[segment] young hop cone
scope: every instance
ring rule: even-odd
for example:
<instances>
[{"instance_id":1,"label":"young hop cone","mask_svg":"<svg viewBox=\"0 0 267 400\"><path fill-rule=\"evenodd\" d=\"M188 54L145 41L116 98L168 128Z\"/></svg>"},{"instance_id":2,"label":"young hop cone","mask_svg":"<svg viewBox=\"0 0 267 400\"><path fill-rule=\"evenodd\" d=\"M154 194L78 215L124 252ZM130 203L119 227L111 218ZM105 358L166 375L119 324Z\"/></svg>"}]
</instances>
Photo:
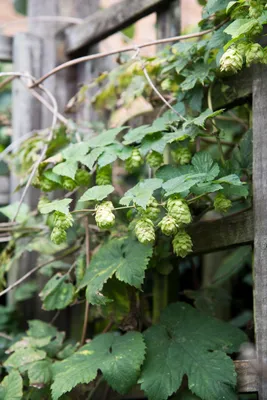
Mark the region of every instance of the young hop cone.
<instances>
[{"instance_id":1,"label":"young hop cone","mask_svg":"<svg viewBox=\"0 0 267 400\"><path fill-rule=\"evenodd\" d=\"M131 155L126 161L125 165L126 169L129 173L133 172L137 169L140 168L143 163L143 161L139 150L135 148L132 151Z\"/></svg>"},{"instance_id":2,"label":"young hop cone","mask_svg":"<svg viewBox=\"0 0 267 400\"><path fill-rule=\"evenodd\" d=\"M174 162L181 165L185 165L190 163L192 156L192 155L189 149L184 147L179 147L171 152Z\"/></svg>"},{"instance_id":3,"label":"young hop cone","mask_svg":"<svg viewBox=\"0 0 267 400\"><path fill-rule=\"evenodd\" d=\"M72 226L74 221L72 216L70 213L66 214L62 213L58 211L55 211L53 217L54 215L54 227L56 227L60 229L66 230Z\"/></svg>"},{"instance_id":4,"label":"young hop cone","mask_svg":"<svg viewBox=\"0 0 267 400\"><path fill-rule=\"evenodd\" d=\"M169 215L165 215L158 225L160 226L162 233L166 235L167 236L171 236L176 234L177 232L177 227L176 220L171 216Z\"/></svg>"},{"instance_id":5,"label":"young hop cone","mask_svg":"<svg viewBox=\"0 0 267 400\"><path fill-rule=\"evenodd\" d=\"M155 240L155 231L153 222L148 218L140 218L142 219L138 220L135 226L135 234L137 238L140 243L145 244L153 243Z\"/></svg>"},{"instance_id":6,"label":"young hop cone","mask_svg":"<svg viewBox=\"0 0 267 400\"><path fill-rule=\"evenodd\" d=\"M141 208L138 208L138 210L142 216L146 217L152 220L156 220L158 217L160 213L160 210L159 205L156 199L152 196L149 201L145 210Z\"/></svg>"},{"instance_id":7,"label":"young hop cone","mask_svg":"<svg viewBox=\"0 0 267 400\"><path fill-rule=\"evenodd\" d=\"M220 68L221 72L224 72L234 74L238 72L238 71L242 69L243 61L242 55L241 55L237 49L238 48L229 48L222 56L220 60Z\"/></svg>"},{"instance_id":8,"label":"young hop cone","mask_svg":"<svg viewBox=\"0 0 267 400\"><path fill-rule=\"evenodd\" d=\"M106 166L99 168L97 168L96 175L96 184L99 185L106 185L111 184L112 180L112 169L111 165L106 165Z\"/></svg>"},{"instance_id":9,"label":"young hop cone","mask_svg":"<svg viewBox=\"0 0 267 400\"><path fill-rule=\"evenodd\" d=\"M62 185L64 189L65 189L70 192L71 191L73 191L77 186L76 182L72 179L68 177L63 177Z\"/></svg>"},{"instance_id":10,"label":"young hop cone","mask_svg":"<svg viewBox=\"0 0 267 400\"><path fill-rule=\"evenodd\" d=\"M214 201L214 205L215 211L219 212L220 213L225 213L231 208L232 204L231 200L227 199L223 193L218 193L215 198Z\"/></svg>"},{"instance_id":11,"label":"young hop cone","mask_svg":"<svg viewBox=\"0 0 267 400\"><path fill-rule=\"evenodd\" d=\"M173 250L175 254L179 257L185 258L188 254L192 252L192 248L193 246L191 238L189 234L184 230L179 230L175 236L172 242L173 246Z\"/></svg>"},{"instance_id":12,"label":"young hop cone","mask_svg":"<svg viewBox=\"0 0 267 400\"><path fill-rule=\"evenodd\" d=\"M253 63L259 63L264 61L264 53L263 49L260 44L254 43L249 45L245 54L246 62L247 66L249 66Z\"/></svg>"},{"instance_id":13,"label":"young hop cone","mask_svg":"<svg viewBox=\"0 0 267 400\"><path fill-rule=\"evenodd\" d=\"M257 0L251 0L250 3L249 11L249 15L250 17L255 19L259 18L264 10L264 5L262 4Z\"/></svg>"},{"instance_id":14,"label":"young hop cone","mask_svg":"<svg viewBox=\"0 0 267 400\"><path fill-rule=\"evenodd\" d=\"M115 216L112 212L113 208L113 204L109 201L105 201L96 207L96 211L95 218L97 226L101 229L109 229L113 227L115 223Z\"/></svg>"},{"instance_id":15,"label":"young hop cone","mask_svg":"<svg viewBox=\"0 0 267 400\"><path fill-rule=\"evenodd\" d=\"M42 177L39 184L40 186L40 190L44 192L49 192L55 190L55 189L57 185L56 183L50 180L45 177Z\"/></svg>"},{"instance_id":16,"label":"young hop cone","mask_svg":"<svg viewBox=\"0 0 267 400\"><path fill-rule=\"evenodd\" d=\"M54 227L51 233L51 241L57 245L61 245L59 244L66 242L67 238L67 234L65 230L61 228L55 227Z\"/></svg>"},{"instance_id":17,"label":"young hop cone","mask_svg":"<svg viewBox=\"0 0 267 400\"><path fill-rule=\"evenodd\" d=\"M147 155L146 160L148 164L151 168L156 168L160 167L163 163L163 155L158 152L154 151L152 151Z\"/></svg>"},{"instance_id":18,"label":"young hop cone","mask_svg":"<svg viewBox=\"0 0 267 400\"><path fill-rule=\"evenodd\" d=\"M190 223L192 219L189 207L185 200L180 198L176 196L172 196L168 199L167 204L167 209L169 216L173 217L176 222L177 227L179 228Z\"/></svg>"},{"instance_id":19,"label":"young hop cone","mask_svg":"<svg viewBox=\"0 0 267 400\"><path fill-rule=\"evenodd\" d=\"M75 180L77 184L77 185L82 186L89 186L91 181L91 176L88 171L82 169L78 169L75 175Z\"/></svg>"}]
</instances>

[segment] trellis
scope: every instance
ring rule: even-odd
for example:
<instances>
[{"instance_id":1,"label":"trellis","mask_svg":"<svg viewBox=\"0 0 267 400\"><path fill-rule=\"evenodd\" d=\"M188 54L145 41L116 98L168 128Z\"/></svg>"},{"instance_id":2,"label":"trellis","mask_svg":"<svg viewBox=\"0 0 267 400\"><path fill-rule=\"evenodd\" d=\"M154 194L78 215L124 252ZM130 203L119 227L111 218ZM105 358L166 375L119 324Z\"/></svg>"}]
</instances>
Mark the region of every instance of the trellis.
<instances>
[{"instance_id":1,"label":"trellis","mask_svg":"<svg viewBox=\"0 0 267 400\"><path fill-rule=\"evenodd\" d=\"M250 210L236 215L213 221L194 224L190 229L194 245L195 253L207 253L239 245L254 244L254 307L257 360L244 360L235 362L238 378L239 391L248 393L257 392L260 400L267 400L267 380L263 371L267 365L267 158L267 136L265 131L267 124L267 83L266 79L267 67L259 66L248 73L244 72L237 80L230 83L236 90L230 105L220 104L220 99L215 103L219 107L233 105L252 96L253 106L253 140L254 162L253 166L254 212ZM178 34L180 29L180 15L179 0L125 0L105 10L99 10L98 0L44 0L29 0L29 17L44 15L80 17L90 15L77 25L62 25L52 21L48 24L32 20L29 33L19 33L12 39L4 36L0 36L0 61L12 61L14 71L27 71L37 78L54 67L70 59L97 51L97 44L103 39L119 31L152 12L157 12L157 34L159 38ZM34 129L39 129L49 126L51 119L49 111L41 106L23 87L19 81L13 81L13 141ZM93 61L64 70L48 79L45 84L57 98L60 112L64 113L64 106L73 94L79 83L89 80L100 71L99 61ZM22 260L9 277L10 282L25 274L34 260L33 256L27 256L27 260ZM13 190L16 184L15 178L11 176L10 195L12 201L19 199L19 193L13 194ZM28 194L27 201L30 206L35 207L37 197L32 189ZM90 111L84 109L76 115L76 119L90 119ZM32 308L29 314L36 312ZM101 61L103 71L103 60Z\"/></svg>"}]
</instances>

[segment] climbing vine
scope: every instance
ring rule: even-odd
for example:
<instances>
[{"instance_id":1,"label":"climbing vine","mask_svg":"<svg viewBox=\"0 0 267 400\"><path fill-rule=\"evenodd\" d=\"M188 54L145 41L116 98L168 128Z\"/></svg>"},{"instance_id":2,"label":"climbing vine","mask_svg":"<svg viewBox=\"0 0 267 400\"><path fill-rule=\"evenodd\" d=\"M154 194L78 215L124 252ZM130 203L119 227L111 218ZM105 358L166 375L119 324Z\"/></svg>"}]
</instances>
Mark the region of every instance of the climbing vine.
<instances>
[{"instance_id":1,"label":"climbing vine","mask_svg":"<svg viewBox=\"0 0 267 400\"><path fill-rule=\"evenodd\" d=\"M5 160L20 179L20 190L31 185L41 191L37 209L31 211L23 200L1 208L1 213L11 221L0 224L1 231L13 237L0 254L1 296L13 290L17 302L31 298L38 291L43 310L56 312L55 317L68 308L81 314L81 307L85 309L83 321L76 324L74 336L56 329L56 318L50 323L30 319L26 333L14 321L14 306L0 308L2 377L0 397L6 400L23 399L49 399L94 398L95 393L111 389L125 395L138 384L150 400L164 400L176 393L176 399L236 399L236 374L231 354L238 352L240 345L247 340L246 334L231 324L217 319L213 304L205 305L203 287L181 294L175 288L178 269L186 268L186 261L195 258L191 234L194 224L212 214L219 218L247 209L251 204L252 155L251 146L251 100L240 96L234 75L246 73L245 69L257 63L267 63L267 54L259 40L267 20L266 2L253 0L223 1L208 0L203 8L202 33L189 41L176 41L151 58L142 57L137 47L133 56L120 56L118 67L83 86L67 106L67 110L87 106L87 93L94 87L94 94L90 104L98 111L99 122L75 122L60 116L61 124L33 134L16 147L14 153L4 152ZM17 281L7 285L7 275L26 251L38 253L37 265ZM214 296L232 273L226 260L208 290ZM250 248L235 252L235 268L241 268L243 261L251 258ZM33 274L42 276L43 285L41 290L33 278ZM54 104L54 119L59 114Z\"/></svg>"}]
</instances>

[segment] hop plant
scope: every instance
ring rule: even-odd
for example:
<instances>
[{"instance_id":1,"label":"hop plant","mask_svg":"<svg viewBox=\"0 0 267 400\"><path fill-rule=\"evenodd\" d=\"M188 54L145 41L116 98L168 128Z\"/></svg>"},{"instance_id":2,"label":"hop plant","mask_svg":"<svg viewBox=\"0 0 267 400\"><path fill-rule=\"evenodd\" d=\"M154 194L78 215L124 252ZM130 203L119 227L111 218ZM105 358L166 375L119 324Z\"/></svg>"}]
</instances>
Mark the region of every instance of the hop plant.
<instances>
[{"instance_id":1,"label":"hop plant","mask_svg":"<svg viewBox=\"0 0 267 400\"><path fill-rule=\"evenodd\" d=\"M43 206L44 206L49 203L50 203L49 199L47 197L43 196L41 197L40 197L37 208L38 208L39 211Z\"/></svg>"},{"instance_id":2,"label":"hop plant","mask_svg":"<svg viewBox=\"0 0 267 400\"><path fill-rule=\"evenodd\" d=\"M152 196L149 201L145 210L141 208L138 207L137 209L141 215L148 218L152 220L156 220L158 217L160 213L159 205L156 199Z\"/></svg>"},{"instance_id":3,"label":"hop plant","mask_svg":"<svg viewBox=\"0 0 267 400\"><path fill-rule=\"evenodd\" d=\"M264 53L263 49L259 44L255 43L249 45L245 54L247 67L248 66L249 66L253 63L259 63L264 61Z\"/></svg>"},{"instance_id":4,"label":"hop plant","mask_svg":"<svg viewBox=\"0 0 267 400\"><path fill-rule=\"evenodd\" d=\"M242 57L244 57L249 45L249 43L245 42L241 42L237 44L236 47L237 51L239 52Z\"/></svg>"},{"instance_id":5,"label":"hop plant","mask_svg":"<svg viewBox=\"0 0 267 400\"><path fill-rule=\"evenodd\" d=\"M163 217L164 218L160 221L159 225L163 234L164 234L167 236L171 236L176 234L177 232L177 226L176 221L172 216L168 215L167 215Z\"/></svg>"},{"instance_id":6,"label":"hop plant","mask_svg":"<svg viewBox=\"0 0 267 400\"><path fill-rule=\"evenodd\" d=\"M90 186L91 176L88 171L82 169L78 169L75 175L75 179L76 183L80 186Z\"/></svg>"},{"instance_id":7,"label":"hop plant","mask_svg":"<svg viewBox=\"0 0 267 400\"><path fill-rule=\"evenodd\" d=\"M171 152L174 162L178 164L183 165L190 163L192 156L192 155L189 149L184 147L179 147Z\"/></svg>"},{"instance_id":8,"label":"hop plant","mask_svg":"<svg viewBox=\"0 0 267 400\"><path fill-rule=\"evenodd\" d=\"M249 35L254 37L258 36L262 33L263 27L259 22L258 22L254 24L249 33Z\"/></svg>"},{"instance_id":9,"label":"hop plant","mask_svg":"<svg viewBox=\"0 0 267 400\"><path fill-rule=\"evenodd\" d=\"M174 196L172 196L168 199L167 204L167 208L169 216L173 217L175 219L177 227L181 227L190 223L192 219L189 207L185 200L178 198L180 197Z\"/></svg>"},{"instance_id":10,"label":"hop plant","mask_svg":"<svg viewBox=\"0 0 267 400\"><path fill-rule=\"evenodd\" d=\"M131 155L126 161L125 166L127 171L131 173L132 172L133 172L140 167L143 163L143 161L139 150L135 148L134 150L133 148Z\"/></svg>"},{"instance_id":11,"label":"hop plant","mask_svg":"<svg viewBox=\"0 0 267 400\"><path fill-rule=\"evenodd\" d=\"M113 208L113 204L109 201L105 201L96 207L96 211L95 218L97 226L101 229L109 229L113 227L115 223L115 216L112 212Z\"/></svg>"},{"instance_id":12,"label":"hop plant","mask_svg":"<svg viewBox=\"0 0 267 400\"><path fill-rule=\"evenodd\" d=\"M163 155L158 152L154 151L152 151L147 155L146 160L147 162L151 168L157 168L161 166L163 162Z\"/></svg>"},{"instance_id":13,"label":"hop plant","mask_svg":"<svg viewBox=\"0 0 267 400\"><path fill-rule=\"evenodd\" d=\"M249 16L252 18L256 19L260 17L264 9L264 5L262 4L257 0L251 0L250 3L249 12Z\"/></svg>"},{"instance_id":14,"label":"hop plant","mask_svg":"<svg viewBox=\"0 0 267 400\"><path fill-rule=\"evenodd\" d=\"M43 178L40 181L40 189L45 192L49 192L54 190L56 187L57 186L56 183L50 180L45 177L41 177Z\"/></svg>"},{"instance_id":15,"label":"hop plant","mask_svg":"<svg viewBox=\"0 0 267 400\"><path fill-rule=\"evenodd\" d=\"M223 193L218 193L215 198L214 201L214 207L217 212L221 213L225 213L231 208L232 204L231 200L227 199Z\"/></svg>"},{"instance_id":16,"label":"hop plant","mask_svg":"<svg viewBox=\"0 0 267 400\"><path fill-rule=\"evenodd\" d=\"M72 215L69 213L65 214L58 211L55 211L54 214L54 227L56 227L60 229L66 230L72 226L74 221Z\"/></svg>"},{"instance_id":17,"label":"hop plant","mask_svg":"<svg viewBox=\"0 0 267 400\"><path fill-rule=\"evenodd\" d=\"M173 250L175 254L179 257L185 258L192 250L193 245L192 242L190 235L184 230L179 230L175 236L172 242L173 246Z\"/></svg>"},{"instance_id":18,"label":"hop plant","mask_svg":"<svg viewBox=\"0 0 267 400\"><path fill-rule=\"evenodd\" d=\"M220 68L221 72L231 73L234 74L238 72L238 71L242 69L243 61L242 55L240 53L237 49L238 48L229 48L222 56L220 60Z\"/></svg>"},{"instance_id":19,"label":"hop plant","mask_svg":"<svg viewBox=\"0 0 267 400\"><path fill-rule=\"evenodd\" d=\"M144 218L139 219L136 224L135 227L135 234L137 238L140 243L145 244L153 243L155 240L155 232L154 225L151 219L143 217Z\"/></svg>"},{"instance_id":20,"label":"hop plant","mask_svg":"<svg viewBox=\"0 0 267 400\"><path fill-rule=\"evenodd\" d=\"M76 182L72 179L68 177L64 176L62 182L62 184L63 188L67 190L68 191L73 191L76 187L77 186Z\"/></svg>"},{"instance_id":21,"label":"hop plant","mask_svg":"<svg viewBox=\"0 0 267 400\"><path fill-rule=\"evenodd\" d=\"M51 241L56 244L59 245L62 243L66 242L67 238L67 234L65 230L61 228L57 227L54 227L51 233Z\"/></svg>"},{"instance_id":22,"label":"hop plant","mask_svg":"<svg viewBox=\"0 0 267 400\"><path fill-rule=\"evenodd\" d=\"M97 168L96 175L96 184L99 185L107 185L111 183L112 181L112 169L111 165L106 165L106 166L99 168Z\"/></svg>"}]
</instances>

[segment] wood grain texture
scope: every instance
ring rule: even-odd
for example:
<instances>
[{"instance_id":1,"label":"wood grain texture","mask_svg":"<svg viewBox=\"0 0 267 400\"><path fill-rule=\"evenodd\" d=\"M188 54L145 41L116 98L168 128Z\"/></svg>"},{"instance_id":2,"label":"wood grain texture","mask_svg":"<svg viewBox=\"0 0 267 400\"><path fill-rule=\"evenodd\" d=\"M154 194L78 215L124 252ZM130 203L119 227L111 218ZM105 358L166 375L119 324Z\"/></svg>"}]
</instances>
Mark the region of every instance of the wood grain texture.
<instances>
[{"instance_id":1,"label":"wood grain texture","mask_svg":"<svg viewBox=\"0 0 267 400\"><path fill-rule=\"evenodd\" d=\"M255 66L253 81L253 152L254 156L253 163L253 186L254 196L253 200L254 208L254 228L255 232L254 241L254 314L256 339L257 355L260 366L267 363L267 137L266 133L267 119L267 82L266 77L267 71L267 67L263 65ZM259 383L259 400L267 400L267 380L262 378Z\"/></svg>"},{"instance_id":2,"label":"wood grain texture","mask_svg":"<svg viewBox=\"0 0 267 400\"><path fill-rule=\"evenodd\" d=\"M13 41L12 37L1 35L0 36L0 61L7 61L12 62L12 49Z\"/></svg>"},{"instance_id":3,"label":"wood grain texture","mask_svg":"<svg viewBox=\"0 0 267 400\"><path fill-rule=\"evenodd\" d=\"M194 253L207 253L224 249L233 246L249 244L253 242L253 215L252 211L247 211L235 215L210 221L205 221L193 224L187 229L192 238L193 244L193 249Z\"/></svg>"},{"instance_id":4,"label":"wood grain texture","mask_svg":"<svg viewBox=\"0 0 267 400\"><path fill-rule=\"evenodd\" d=\"M253 360L238 360L236 361L235 362L235 367L237 374L237 381L238 391L241 393L251 393L256 392L258 391L259 383L259 378L257 370L257 368L255 368L255 361Z\"/></svg>"},{"instance_id":5,"label":"wood grain texture","mask_svg":"<svg viewBox=\"0 0 267 400\"><path fill-rule=\"evenodd\" d=\"M83 24L71 27L66 30L67 48L67 52L71 53L76 51L87 45L92 45L109 36L119 31L145 16L157 10L162 6L166 7L172 0L124 0L105 10L100 10L86 18Z\"/></svg>"}]
</instances>

